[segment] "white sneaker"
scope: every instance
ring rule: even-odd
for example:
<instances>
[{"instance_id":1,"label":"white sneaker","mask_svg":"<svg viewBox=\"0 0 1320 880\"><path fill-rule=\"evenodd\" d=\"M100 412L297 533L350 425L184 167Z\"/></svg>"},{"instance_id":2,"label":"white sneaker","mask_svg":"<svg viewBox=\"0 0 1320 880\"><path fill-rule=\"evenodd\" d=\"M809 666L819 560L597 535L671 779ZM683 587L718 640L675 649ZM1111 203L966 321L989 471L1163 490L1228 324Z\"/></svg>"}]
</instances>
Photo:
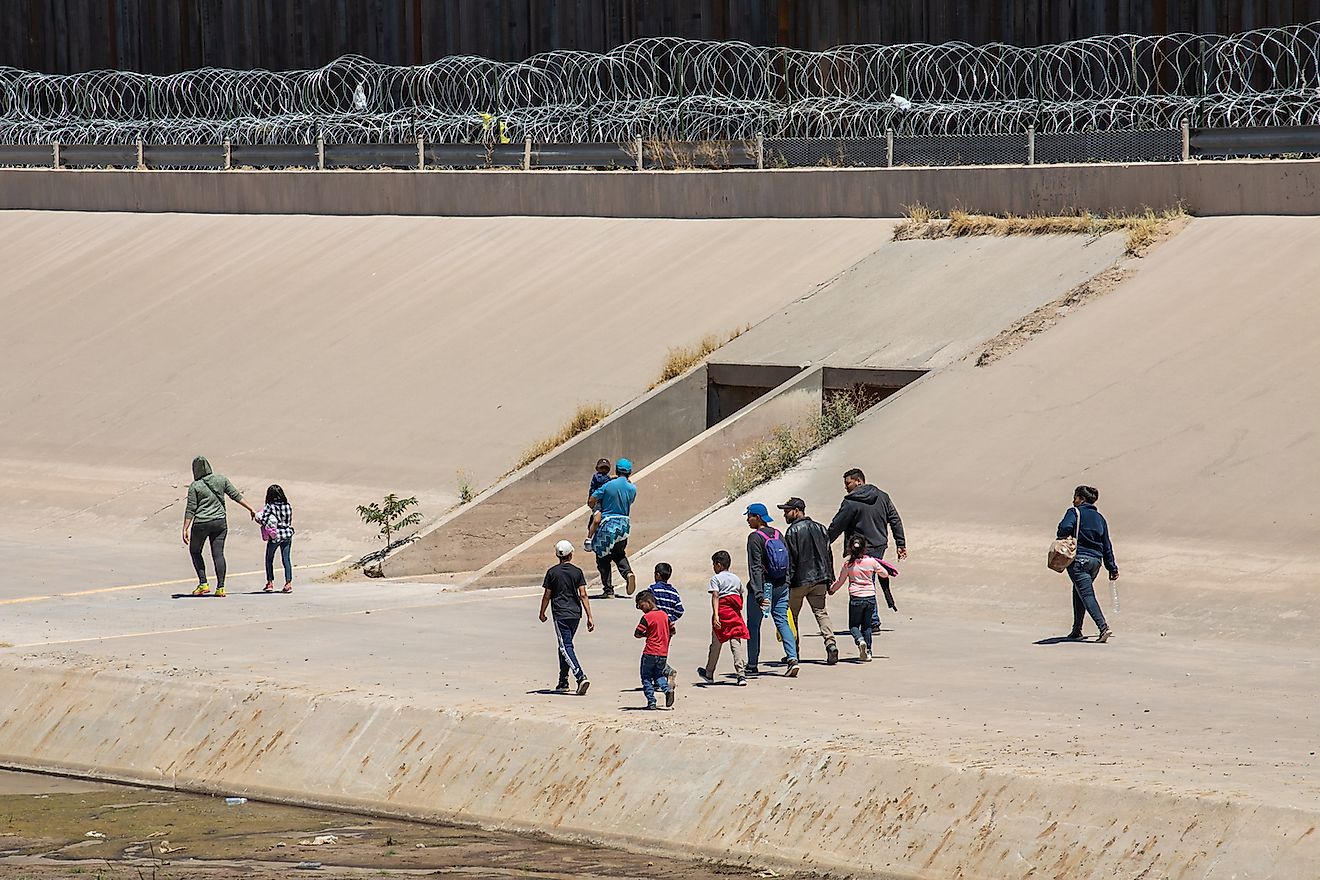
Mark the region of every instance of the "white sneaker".
<instances>
[{"instance_id":1,"label":"white sneaker","mask_svg":"<svg viewBox=\"0 0 1320 880\"><path fill-rule=\"evenodd\" d=\"M869 650L864 641L858 641L857 645L859 653L859 658L860 662L870 662L871 658Z\"/></svg>"}]
</instances>

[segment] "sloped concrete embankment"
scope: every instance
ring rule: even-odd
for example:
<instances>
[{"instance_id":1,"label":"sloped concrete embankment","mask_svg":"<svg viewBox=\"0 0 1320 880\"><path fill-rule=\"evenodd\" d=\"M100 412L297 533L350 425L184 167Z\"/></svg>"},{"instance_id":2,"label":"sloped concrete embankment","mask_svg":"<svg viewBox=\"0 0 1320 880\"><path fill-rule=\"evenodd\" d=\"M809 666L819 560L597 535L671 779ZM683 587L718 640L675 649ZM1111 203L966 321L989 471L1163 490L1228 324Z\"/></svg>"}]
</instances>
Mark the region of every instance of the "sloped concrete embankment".
<instances>
[{"instance_id":1,"label":"sloped concrete embankment","mask_svg":"<svg viewBox=\"0 0 1320 880\"><path fill-rule=\"evenodd\" d=\"M121 673L12 668L0 672L7 710L0 724L0 761L9 766L202 792L223 793L407 817L519 829L646 850L845 870L861 874L927 878L1302 877L1320 861L1319 816L1305 811L1056 782L897 761L875 753L744 742L713 731L709 736L673 736L606 723L582 723L402 706L278 690L240 690Z\"/></svg>"}]
</instances>

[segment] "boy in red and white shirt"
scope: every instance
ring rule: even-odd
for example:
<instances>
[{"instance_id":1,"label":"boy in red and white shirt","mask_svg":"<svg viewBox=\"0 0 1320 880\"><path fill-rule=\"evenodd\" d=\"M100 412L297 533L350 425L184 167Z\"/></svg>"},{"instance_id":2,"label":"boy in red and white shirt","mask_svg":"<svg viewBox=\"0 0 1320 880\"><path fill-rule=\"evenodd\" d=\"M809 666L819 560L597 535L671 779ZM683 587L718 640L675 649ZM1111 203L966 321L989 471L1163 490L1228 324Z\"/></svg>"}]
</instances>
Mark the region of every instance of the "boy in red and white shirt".
<instances>
[{"instance_id":1,"label":"boy in red and white shirt","mask_svg":"<svg viewBox=\"0 0 1320 880\"><path fill-rule=\"evenodd\" d=\"M643 590L636 596L635 605L643 613L634 633L635 637L646 639L640 665L640 673L643 690L647 700L647 710L657 710L656 691L664 692L666 708L672 708L675 698L674 690L665 673L667 665L670 638L674 630L667 614L658 609L654 594L649 590Z\"/></svg>"}]
</instances>

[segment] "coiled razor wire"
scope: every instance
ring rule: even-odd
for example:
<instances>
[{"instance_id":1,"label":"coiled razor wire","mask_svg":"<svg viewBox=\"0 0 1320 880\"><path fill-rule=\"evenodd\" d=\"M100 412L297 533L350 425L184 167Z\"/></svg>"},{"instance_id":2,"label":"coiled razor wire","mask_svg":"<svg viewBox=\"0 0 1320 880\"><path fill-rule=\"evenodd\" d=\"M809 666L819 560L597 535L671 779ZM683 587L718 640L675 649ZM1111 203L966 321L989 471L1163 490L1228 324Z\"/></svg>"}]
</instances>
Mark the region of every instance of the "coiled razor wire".
<instances>
[{"instance_id":1,"label":"coiled razor wire","mask_svg":"<svg viewBox=\"0 0 1320 880\"><path fill-rule=\"evenodd\" d=\"M398 67L347 55L319 69L281 72L205 68L162 77L115 70L55 76L0 66L0 142L9 143L288 144L324 139L332 143L470 142L530 138L540 142L624 142L640 137L685 140L768 138L879 138L889 129L900 136L991 135L1035 129L1042 133L1176 128L1183 120L1206 126L1300 125L1320 123L1320 22L1231 35L1104 36L1036 48L961 43L845 46L813 51L667 38L637 40L602 54L558 50L509 64L471 56L448 57L424 66Z\"/></svg>"}]
</instances>

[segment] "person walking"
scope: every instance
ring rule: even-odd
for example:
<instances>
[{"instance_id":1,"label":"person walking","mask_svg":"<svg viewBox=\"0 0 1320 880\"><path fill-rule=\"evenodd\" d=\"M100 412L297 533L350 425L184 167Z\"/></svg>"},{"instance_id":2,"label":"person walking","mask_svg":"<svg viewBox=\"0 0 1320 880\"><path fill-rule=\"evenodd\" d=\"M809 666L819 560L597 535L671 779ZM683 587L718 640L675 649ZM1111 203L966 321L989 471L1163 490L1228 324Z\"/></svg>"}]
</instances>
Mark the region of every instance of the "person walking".
<instances>
[{"instance_id":1,"label":"person walking","mask_svg":"<svg viewBox=\"0 0 1320 880\"><path fill-rule=\"evenodd\" d=\"M257 514L229 479L214 472L208 460L199 454L192 462L193 481L188 487L182 530L182 542L188 548L199 582L192 594L198 597L212 592L207 582L206 568L202 553L208 539L216 575L215 596L225 597L226 562L224 555L224 546L228 531L225 500L226 495L246 509L253 520Z\"/></svg>"},{"instance_id":2,"label":"person walking","mask_svg":"<svg viewBox=\"0 0 1320 880\"><path fill-rule=\"evenodd\" d=\"M1076 537L1077 542L1076 556L1067 569L1072 585L1073 625L1067 639L1082 640L1084 616L1089 614L1100 631L1096 642L1105 643L1113 636L1113 630L1107 623L1094 592L1094 582L1102 564L1109 574L1110 581L1119 580L1119 573L1106 520L1094 505L1100 494L1095 487L1082 485L1076 487L1072 506L1064 515L1058 526L1056 538Z\"/></svg>"},{"instance_id":3,"label":"person walking","mask_svg":"<svg viewBox=\"0 0 1320 880\"><path fill-rule=\"evenodd\" d=\"M712 567L714 574L709 583L708 591L711 597L712 613L712 635L706 665L697 669L698 676L707 684L713 684L723 644L728 644L732 653L736 685L743 686L747 685L744 643L749 633L742 616L743 608L743 587L737 576L731 570L731 556L726 550L720 550L712 555Z\"/></svg>"},{"instance_id":4,"label":"person walking","mask_svg":"<svg viewBox=\"0 0 1320 880\"><path fill-rule=\"evenodd\" d=\"M787 580L789 588L789 610L797 625L798 638L797 654L800 661L802 653L801 646L802 622L800 612L805 599L814 616L824 643L828 665L836 665L839 659L837 644L827 607L827 592L834 579L834 568L832 552L825 528L805 514L805 501L798 497L792 497L778 506L788 524L783 535L789 554L789 566Z\"/></svg>"},{"instance_id":5,"label":"person walking","mask_svg":"<svg viewBox=\"0 0 1320 880\"><path fill-rule=\"evenodd\" d=\"M643 616L634 630L635 637L646 639L640 665L640 676L647 709L654 711L657 707L656 697L657 691L665 695L666 708L672 708L675 697L673 685L667 674L670 639L674 632L673 624L666 613L658 608L654 594L648 590L641 590L634 603Z\"/></svg>"},{"instance_id":6,"label":"person walking","mask_svg":"<svg viewBox=\"0 0 1320 880\"><path fill-rule=\"evenodd\" d=\"M895 506L887 493L868 483L862 469L852 467L843 476L845 496L827 531L827 537L831 544L842 534L846 547L853 535L860 534L867 540L867 554L877 559L883 559L888 547L891 527L899 561L906 559L907 553L904 526ZM889 597L889 577L881 577L879 583ZM872 625L878 630L880 626L878 611Z\"/></svg>"},{"instance_id":7,"label":"person walking","mask_svg":"<svg viewBox=\"0 0 1320 880\"><path fill-rule=\"evenodd\" d=\"M858 650L859 662L869 662L872 658L873 619L877 616L876 580L887 572L880 560L867 554L866 538L858 534L851 537L848 543L848 557L837 579L828 590L832 595L846 582L849 590L849 628Z\"/></svg>"},{"instance_id":8,"label":"person walking","mask_svg":"<svg viewBox=\"0 0 1320 880\"><path fill-rule=\"evenodd\" d=\"M631 481L632 464L628 458L620 458L615 465L615 478L601 485L591 493L591 498L596 500L600 519L592 538L592 548L595 554L597 567L602 582L604 598L615 598L611 566L616 566L621 576L625 578L627 595L632 595L636 588L636 578L626 554L630 528L630 512L638 491Z\"/></svg>"},{"instance_id":9,"label":"person walking","mask_svg":"<svg viewBox=\"0 0 1320 880\"><path fill-rule=\"evenodd\" d=\"M789 620L789 590L788 586L789 554L781 534L769 526L772 521L765 504L753 503L746 508L745 515L750 532L747 539L748 571L746 621L749 632L747 674L758 674L761 623L768 608L785 651L786 677L797 677L799 670L795 632Z\"/></svg>"},{"instance_id":10,"label":"person walking","mask_svg":"<svg viewBox=\"0 0 1320 880\"><path fill-rule=\"evenodd\" d=\"M292 523L292 508L282 487L273 483L267 490L265 504L255 519L261 527L262 537L266 541L265 568L267 579L263 592L270 593L274 591L274 576L273 565L275 553L280 552L285 578L283 593L292 593L293 570L291 555L291 545L294 534Z\"/></svg>"},{"instance_id":11,"label":"person walking","mask_svg":"<svg viewBox=\"0 0 1320 880\"><path fill-rule=\"evenodd\" d=\"M547 611L551 613L556 634L559 663L559 676L555 691L562 693L568 692L570 671L576 680L578 695L586 695L590 682L576 655L573 641L585 613L588 633L594 631L594 622L586 588L586 579L581 569L572 563L574 547L570 541L560 540L554 548L558 562L547 570L543 582L543 593L539 616L541 623L548 622Z\"/></svg>"}]
</instances>

